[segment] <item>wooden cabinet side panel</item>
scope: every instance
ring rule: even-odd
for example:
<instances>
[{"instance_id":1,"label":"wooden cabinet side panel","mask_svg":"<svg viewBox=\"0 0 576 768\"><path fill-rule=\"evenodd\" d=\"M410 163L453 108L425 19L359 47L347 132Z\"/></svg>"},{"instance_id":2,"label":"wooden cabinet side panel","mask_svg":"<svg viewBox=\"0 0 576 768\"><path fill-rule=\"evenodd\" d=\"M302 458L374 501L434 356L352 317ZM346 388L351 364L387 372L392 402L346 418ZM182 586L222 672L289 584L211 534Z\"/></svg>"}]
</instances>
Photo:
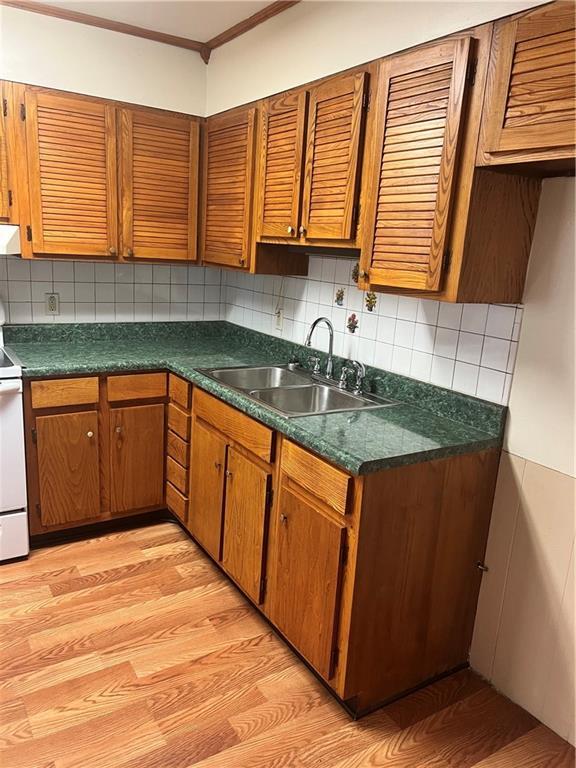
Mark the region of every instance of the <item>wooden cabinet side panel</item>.
<instances>
[{"instance_id":1,"label":"wooden cabinet side panel","mask_svg":"<svg viewBox=\"0 0 576 768\"><path fill-rule=\"evenodd\" d=\"M164 498L164 405L157 404L110 409L110 468L112 513L120 513L126 511L162 505Z\"/></svg>"},{"instance_id":2,"label":"wooden cabinet side panel","mask_svg":"<svg viewBox=\"0 0 576 768\"><path fill-rule=\"evenodd\" d=\"M253 601L257 603L261 602L263 568L267 530L268 494L271 481L271 473L264 470L238 452L231 446L228 451L226 478L226 497L224 521L223 552L222 562L225 569Z\"/></svg>"},{"instance_id":3,"label":"wooden cabinet side panel","mask_svg":"<svg viewBox=\"0 0 576 768\"><path fill-rule=\"evenodd\" d=\"M96 518L100 515L98 411L77 412L36 417L39 495L42 525L46 527L59 526L71 522Z\"/></svg>"},{"instance_id":4,"label":"wooden cabinet side panel","mask_svg":"<svg viewBox=\"0 0 576 768\"><path fill-rule=\"evenodd\" d=\"M484 556L500 451L493 450L379 472L366 478L361 514L344 698L355 697L359 711L466 663L481 578L477 564Z\"/></svg>"},{"instance_id":5,"label":"wooden cabinet side panel","mask_svg":"<svg viewBox=\"0 0 576 768\"><path fill-rule=\"evenodd\" d=\"M0 219L5 220L9 220L10 216L9 193L8 170L8 128L7 124L8 106L8 83L0 81Z\"/></svg>"}]
</instances>

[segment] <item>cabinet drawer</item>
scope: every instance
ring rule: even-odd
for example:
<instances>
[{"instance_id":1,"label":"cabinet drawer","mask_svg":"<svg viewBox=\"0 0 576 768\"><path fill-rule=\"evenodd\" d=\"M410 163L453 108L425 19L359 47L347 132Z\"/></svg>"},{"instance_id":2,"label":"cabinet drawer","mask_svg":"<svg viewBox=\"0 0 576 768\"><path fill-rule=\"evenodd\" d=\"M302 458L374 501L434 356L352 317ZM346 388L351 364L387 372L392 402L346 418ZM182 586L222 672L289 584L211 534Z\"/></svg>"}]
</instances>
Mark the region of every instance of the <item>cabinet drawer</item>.
<instances>
[{"instance_id":1,"label":"cabinet drawer","mask_svg":"<svg viewBox=\"0 0 576 768\"><path fill-rule=\"evenodd\" d=\"M186 410L189 410L191 403L191 386L189 382L173 374L169 374L169 393L170 399Z\"/></svg>"},{"instance_id":2,"label":"cabinet drawer","mask_svg":"<svg viewBox=\"0 0 576 768\"><path fill-rule=\"evenodd\" d=\"M268 462L272 461L273 431L237 410L200 390L195 389L193 397L193 409L196 416L211 424L217 429L259 457Z\"/></svg>"},{"instance_id":3,"label":"cabinet drawer","mask_svg":"<svg viewBox=\"0 0 576 768\"><path fill-rule=\"evenodd\" d=\"M109 402L139 399L165 397L167 393L166 377L166 373L151 373L147 374L132 374L107 377L107 394Z\"/></svg>"},{"instance_id":4,"label":"cabinet drawer","mask_svg":"<svg viewBox=\"0 0 576 768\"><path fill-rule=\"evenodd\" d=\"M168 427L179 436L186 441L189 440L190 432L190 415L181 410L179 407L172 403L170 403L168 407Z\"/></svg>"},{"instance_id":5,"label":"cabinet drawer","mask_svg":"<svg viewBox=\"0 0 576 768\"><path fill-rule=\"evenodd\" d=\"M31 385L31 393L32 405L34 409L98 403L99 397L98 377L64 379L33 381Z\"/></svg>"},{"instance_id":6,"label":"cabinet drawer","mask_svg":"<svg viewBox=\"0 0 576 768\"><path fill-rule=\"evenodd\" d=\"M186 523L188 510L188 499L182 494L169 482L166 482L166 505L170 511L171 511L179 517L182 522Z\"/></svg>"},{"instance_id":7,"label":"cabinet drawer","mask_svg":"<svg viewBox=\"0 0 576 768\"><path fill-rule=\"evenodd\" d=\"M346 514L348 510L348 498L352 479L349 475L285 439L282 446L281 468L283 472L316 497L341 514Z\"/></svg>"},{"instance_id":8,"label":"cabinet drawer","mask_svg":"<svg viewBox=\"0 0 576 768\"><path fill-rule=\"evenodd\" d=\"M182 494L186 495L188 483L188 471L177 463L175 460L168 456L166 460L166 479L179 490Z\"/></svg>"},{"instance_id":9,"label":"cabinet drawer","mask_svg":"<svg viewBox=\"0 0 576 768\"><path fill-rule=\"evenodd\" d=\"M168 429L167 440L167 451L168 455L177 461L183 467L188 468L190 460L190 444L184 440L175 433Z\"/></svg>"}]
</instances>

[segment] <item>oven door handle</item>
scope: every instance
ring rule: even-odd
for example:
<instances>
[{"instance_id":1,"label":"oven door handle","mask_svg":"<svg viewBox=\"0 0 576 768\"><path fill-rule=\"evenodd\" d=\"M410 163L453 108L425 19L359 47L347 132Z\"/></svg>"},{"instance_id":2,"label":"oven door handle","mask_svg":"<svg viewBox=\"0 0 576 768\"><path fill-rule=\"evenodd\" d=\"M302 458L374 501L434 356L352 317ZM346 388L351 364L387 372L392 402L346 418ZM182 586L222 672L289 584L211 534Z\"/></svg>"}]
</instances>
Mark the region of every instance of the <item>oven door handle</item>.
<instances>
[{"instance_id":1,"label":"oven door handle","mask_svg":"<svg viewBox=\"0 0 576 768\"><path fill-rule=\"evenodd\" d=\"M4 395L13 394L22 392L22 384L21 380L16 379L12 380L0 380L0 397Z\"/></svg>"}]
</instances>

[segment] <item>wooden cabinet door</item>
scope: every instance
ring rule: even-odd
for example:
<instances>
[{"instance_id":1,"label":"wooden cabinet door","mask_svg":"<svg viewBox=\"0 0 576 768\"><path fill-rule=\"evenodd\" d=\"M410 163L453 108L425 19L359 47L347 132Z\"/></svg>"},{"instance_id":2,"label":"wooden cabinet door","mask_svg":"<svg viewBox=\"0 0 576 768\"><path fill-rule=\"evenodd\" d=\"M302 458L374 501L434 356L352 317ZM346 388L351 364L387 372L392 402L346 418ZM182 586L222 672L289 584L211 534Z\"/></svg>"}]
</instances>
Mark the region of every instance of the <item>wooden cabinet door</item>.
<instances>
[{"instance_id":1,"label":"wooden cabinet door","mask_svg":"<svg viewBox=\"0 0 576 768\"><path fill-rule=\"evenodd\" d=\"M193 429L190 480L190 503L188 519L188 527L192 534L214 559L221 560L221 543L224 490L224 476L226 461L227 444L225 439L218 433L206 426L200 420L195 420Z\"/></svg>"},{"instance_id":2,"label":"wooden cabinet door","mask_svg":"<svg viewBox=\"0 0 576 768\"><path fill-rule=\"evenodd\" d=\"M271 602L271 618L287 638L325 679L330 679L333 672L333 654L338 622L341 575L346 532L345 526L327 517L301 495L282 483L276 513L275 544L268 569L273 572Z\"/></svg>"},{"instance_id":3,"label":"wooden cabinet door","mask_svg":"<svg viewBox=\"0 0 576 768\"><path fill-rule=\"evenodd\" d=\"M252 229L252 205L254 172L255 108L237 110L227 115L207 119L204 147L204 204L202 257L204 262L239 267L248 267Z\"/></svg>"},{"instance_id":4,"label":"wooden cabinet door","mask_svg":"<svg viewBox=\"0 0 576 768\"><path fill-rule=\"evenodd\" d=\"M337 77L310 90L310 99L303 197L302 226L301 234L309 239L326 239L349 240L355 237L355 213L365 99L366 73Z\"/></svg>"},{"instance_id":5,"label":"wooden cabinet door","mask_svg":"<svg viewBox=\"0 0 576 768\"><path fill-rule=\"evenodd\" d=\"M228 451L226 475L226 494L222 562L227 571L254 602L259 603L262 597L262 582L265 548L269 494L271 483L271 473L262 469L231 446Z\"/></svg>"},{"instance_id":6,"label":"wooden cabinet door","mask_svg":"<svg viewBox=\"0 0 576 768\"><path fill-rule=\"evenodd\" d=\"M116 408L110 410L110 458L111 504L114 513L162 505L164 497L164 404L156 404Z\"/></svg>"},{"instance_id":7,"label":"wooden cabinet door","mask_svg":"<svg viewBox=\"0 0 576 768\"><path fill-rule=\"evenodd\" d=\"M116 134L116 109L104 102L73 95L62 95L41 90L27 89L25 96L26 126L33 252L43 254L78 255L109 258L117 255L118 241L118 228Z\"/></svg>"},{"instance_id":8,"label":"wooden cabinet door","mask_svg":"<svg viewBox=\"0 0 576 768\"><path fill-rule=\"evenodd\" d=\"M297 237L300 220L301 186L307 99L307 91L289 94L267 100L264 104L261 117L262 132L261 143L261 176L259 193L259 232L260 236L279 237Z\"/></svg>"},{"instance_id":9,"label":"wooden cabinet door","mask_svg":"<svg viewBox=\"0 0 576 768\"><path fill-rule=\"evenodd\" d=\"M495 24L485 105L485 151L490 152L539 149L575 145L576 89L575 15L573 2L556 2L530 12L518 18L500 21Z\"/></svg>"},{"instance_id":10,"label":"wooden cabinet door","mask_svg":"<svg viewBox=\"0 0 576 768\"><path fill-rule=\"evenodd\" d=\"M8 97L5 91L7 85L0 81L0 182L0 220L8 220L10 217L8 174L7 143L7 113Z\"/></svg>"},{"instance_id":11,"label":"wooden cabinet door","mask_svg":"<svg viewBox=\"0 0 576 768\"><path fill-rule=\"evenodd\" d=\"M47 527L58 526L99 517L101 512L100 505L98 420L97 411L38 416L36 420L39 492L40 496L40 516L42 524Z\"/></svg>"},{"instance_id":12,"label":"wooden cabinet door","mask_svg":"<svg viewBox=\"0 0 576 768\"><path fill-rule=\"evenodd\" d=\"M436 290L440 288L450 219L451 205L464 104L470 42L470 37L443 42L384 60L380 67L372 135L370 143L372 156L367 159L365 175L365 234L362 245L361 266L371 284L419 290Z\"/></svg>"},{"instance_id":13,"label":"wooden cabinet door","mask_svg":"<svg viewBox=\"0 0 576 768\"><path fill-rule=\"evenodd\" d=\"M123 109L121 113L120 175L122 223L121 233L122 253L124 257L182 260L195 260L197 251L197 210L199 171L199 128L196 119L157 114L151 111Z\"/></svg>"}]
</instances>

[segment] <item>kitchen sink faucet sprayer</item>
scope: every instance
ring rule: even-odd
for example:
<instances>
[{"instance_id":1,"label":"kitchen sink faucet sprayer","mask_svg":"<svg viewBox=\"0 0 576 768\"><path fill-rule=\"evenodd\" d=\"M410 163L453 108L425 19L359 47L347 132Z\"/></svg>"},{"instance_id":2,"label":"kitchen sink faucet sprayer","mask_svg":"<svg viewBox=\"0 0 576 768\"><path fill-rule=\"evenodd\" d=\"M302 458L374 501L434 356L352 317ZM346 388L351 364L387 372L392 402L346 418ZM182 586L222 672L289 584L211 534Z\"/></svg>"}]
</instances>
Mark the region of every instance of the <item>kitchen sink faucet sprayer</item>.
<instances>
[{"instance_id":1,"label":"kitchen sink faucet sprayer","mask_svg":"<svg viewBox=\"0 0 576 768\"><path fill-rule=\"evenodd\" d=\"M327 326L329 333L329 341L328 358L326 366L326 373L325 371L326 378L332 378L333 370L333 353L334 331L333 325L329 319L325 317L316 318L311 325L306 338L305 344L306 348L311 346L311 338L318 324L323 322Z\"/></svg>"}]
</instances>

